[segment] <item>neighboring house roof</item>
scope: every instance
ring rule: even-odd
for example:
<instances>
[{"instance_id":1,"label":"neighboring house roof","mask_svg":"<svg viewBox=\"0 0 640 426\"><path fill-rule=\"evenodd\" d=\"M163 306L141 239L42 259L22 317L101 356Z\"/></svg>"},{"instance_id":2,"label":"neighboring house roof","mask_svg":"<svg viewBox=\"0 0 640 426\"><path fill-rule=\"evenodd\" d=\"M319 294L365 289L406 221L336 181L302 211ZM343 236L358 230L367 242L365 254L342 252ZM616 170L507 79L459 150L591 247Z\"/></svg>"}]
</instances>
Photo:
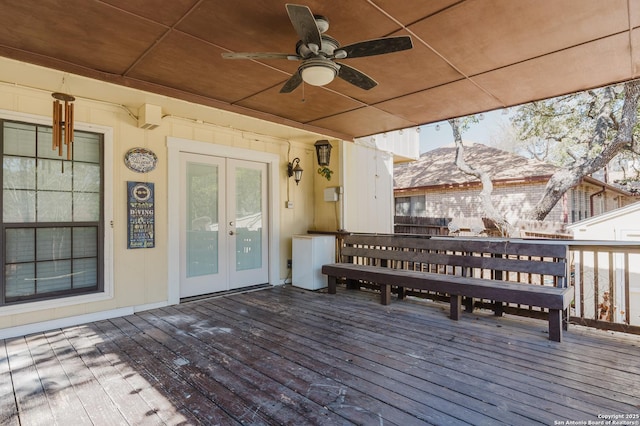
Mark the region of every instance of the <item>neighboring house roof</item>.
<instances>
[{"instance_id":1,"label":"neighboring house roof","mask_svg":"<svg viewBox=\"0 0 640 426\"><path fill-rule=\"evenodd\" d=\"M475 184L479 185L480 181L476 177L468 175L459 170L455 163L456 149L453 145L436 149L422 154L418 160L410 162L395 164L394 169L394 190L402 190L420 188L437 188ZM545 182L560 168L556 166L481 144L464 142L464 158L468 165L488 171L494 183ZM628 196L634 195L617 187L612 186L587 175L583 180L592 184L604 187Z\"/></svg>"},{"instance_id":2,"label":"neighboring house roof","mask_svg":"<svg viewBox=\"0 0 640 426\"><path fill-rule=\"evenodd\" d=\"M448 185L457 185L480 181L476 178L468 175L459 170L455 163L456 147L442 147L422 154L418 160L412 162L397 164L394 168L394 188L399 189ZM472 144L468 145L465 141L464 152L464 158L468 165L482 169L490 173L493 181L514 181L547 179L558 170L555 166L481 144Z\"/></svg>"}]
</instances>

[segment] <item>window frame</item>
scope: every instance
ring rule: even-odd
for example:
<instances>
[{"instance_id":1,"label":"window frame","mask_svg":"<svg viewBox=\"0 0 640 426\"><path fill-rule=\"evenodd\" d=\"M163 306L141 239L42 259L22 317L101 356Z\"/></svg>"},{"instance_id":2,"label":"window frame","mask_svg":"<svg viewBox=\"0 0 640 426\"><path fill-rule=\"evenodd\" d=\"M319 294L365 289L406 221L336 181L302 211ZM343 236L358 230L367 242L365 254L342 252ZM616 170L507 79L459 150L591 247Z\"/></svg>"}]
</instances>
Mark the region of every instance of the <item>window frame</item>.
<instances>
[{"instance_id":1,"label":"window frame","mask_svg":"<svg viewBox=\"0 0 640 426\"><path fill-rule=\"evenodd\" d=\"M406 195L399 197L394 197L394 216L417 217L426 217L426 194L421 194L419 195ZM401 205L404 207L408 206L408 215L399 215L398 209ZM420 211L416 211L421 204L422 208Z\"/></svg>"},{"instance_id":2,"label":"window frame","mask_svg":"<svg viewBox=\"0 0 640 426\"><path fill-rule=\"evenodd\" d=\"M410 196L402 196L400 197L395 197L394 200L394 215L396 216L409 217L411 213L411 203ZM402 210L407 210L408 215L400 214L398 213L405 213L397 211L401 208L402 208ZM405 207L408 207L408 209L405 209Z\"/></svg>"},{"instance_id":3,"label":"window frame","mask_svg":"<svg viewBox=\"0 0 640 426\"><path fill-rule=\"evenodd\" d=\"M102 185L101 197L102 203L98 228L101 233L100 244L97 250L103 252L98 257L97 273L100 274L97 281L101 282L97 290L77 294L69 293L45 298L26 300L0 305L0 316L10 315L101 301L114 298L113 273L113 189L110 170L113 170L113 131L111 127L75 122L75 130L80 131L100 134L102 139L101 165ZM32 125L51 127L51 118L5 110L0 110L0 120L18 122ZM53 224L63 227L69 223L76 227L88 222L56 222L36 223L34 227L32 222L28 228L47 227ZM4 266L5 253L4 235L2 235L2 258ZM24 228L24 224L12 224L11 227ZM4 294L1 294L2 299L4 303Z\"/></svg>"}]
</instances>

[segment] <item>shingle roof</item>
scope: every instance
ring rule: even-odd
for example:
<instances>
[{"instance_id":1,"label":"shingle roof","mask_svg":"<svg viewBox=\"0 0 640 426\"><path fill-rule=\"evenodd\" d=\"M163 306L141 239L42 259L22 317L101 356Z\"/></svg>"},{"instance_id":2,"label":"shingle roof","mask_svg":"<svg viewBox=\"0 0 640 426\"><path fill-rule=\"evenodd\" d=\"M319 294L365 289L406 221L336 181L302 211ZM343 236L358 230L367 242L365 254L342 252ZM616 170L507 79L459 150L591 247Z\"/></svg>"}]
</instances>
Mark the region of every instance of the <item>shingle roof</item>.
<instances>
[{"instance_id":1,"label":"shingle roof","mask_svg":"<svg viewBox=\"0 0 640 426\"><path fill-rule=\"evenodd\" d=\"M399 189L446 185L453 185L480 182L477 178L465 174L458 169L455 163L456 147L443 147L422 154L418 160L412 162L396 164L394 168L394 188ZM517 181L549 177L559 169L555 166L505 151L480 144L473 144L467 145L465 141L464 158L468 165L488 171L491 175L493 181Z\"/></svg>"}]
</instances>

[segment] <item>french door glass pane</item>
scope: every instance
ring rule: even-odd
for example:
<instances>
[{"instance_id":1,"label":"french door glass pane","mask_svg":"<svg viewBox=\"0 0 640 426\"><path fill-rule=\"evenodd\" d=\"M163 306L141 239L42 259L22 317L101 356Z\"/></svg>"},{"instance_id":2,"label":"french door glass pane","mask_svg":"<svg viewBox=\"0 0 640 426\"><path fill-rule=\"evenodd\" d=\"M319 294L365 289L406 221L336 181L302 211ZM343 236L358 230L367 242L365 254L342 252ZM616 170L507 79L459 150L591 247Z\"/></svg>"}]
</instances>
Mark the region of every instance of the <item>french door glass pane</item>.
<instances>
[{"instance_id":1,"label":"french door glass pane","mask_svg":"<svg viewBox=\"0 0 640 426\"><path fill-rule=\"evenodd\" d=\"M237 167L236 172L236 269L238 271L260 268L262 263L262 175L260 170Z\"/></svg>"},{"instance_id":2,"label":"french door glass pane","mask_svg":"<svg viewBox=\"0 0 640 426\"><path fill-rule=\"evenodd\" d=\"M219 171L217 166L213 165L194 163L187 163L186 177L187 181L186 196L187 200L186 231L186 274L187 278L218 273L218 242L219 234L218 211Z\"/></svg>"}]
</instances>

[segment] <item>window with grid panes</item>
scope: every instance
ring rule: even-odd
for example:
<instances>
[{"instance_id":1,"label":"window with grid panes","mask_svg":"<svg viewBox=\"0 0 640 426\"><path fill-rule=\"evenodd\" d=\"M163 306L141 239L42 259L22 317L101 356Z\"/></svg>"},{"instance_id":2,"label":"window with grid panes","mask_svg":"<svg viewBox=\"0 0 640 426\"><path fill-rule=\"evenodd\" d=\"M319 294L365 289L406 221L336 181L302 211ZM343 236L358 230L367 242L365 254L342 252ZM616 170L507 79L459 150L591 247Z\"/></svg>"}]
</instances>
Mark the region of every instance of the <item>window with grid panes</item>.
<instances>
[{"instance_id":1,"label":"window with grid panes","mask_svg":"<svg viewBox=\"0 0 640 426\"><path fill-rule=\"evenodd\" d=\"M52 132L50 126L10 121L1 121L0 141L3 158L2 191L2 228L1 232L3 269L1 280L0 304L3 305L103 291L103 217L103 135L75 130L71 160L67 159L66 147L62 156L52 149Z\"/></svg>"},{"instance_id":2,"label":"window with grid panes","mask_svg":"<svg viewBox=\"0 0 640 426\"><path fill-rule=\"evenodd\" d=\"M408 216L410 215L410 211L411 205L410 197L396 197L395 200L395 215L398 216Z\"/></svg>"}]
</instances>

